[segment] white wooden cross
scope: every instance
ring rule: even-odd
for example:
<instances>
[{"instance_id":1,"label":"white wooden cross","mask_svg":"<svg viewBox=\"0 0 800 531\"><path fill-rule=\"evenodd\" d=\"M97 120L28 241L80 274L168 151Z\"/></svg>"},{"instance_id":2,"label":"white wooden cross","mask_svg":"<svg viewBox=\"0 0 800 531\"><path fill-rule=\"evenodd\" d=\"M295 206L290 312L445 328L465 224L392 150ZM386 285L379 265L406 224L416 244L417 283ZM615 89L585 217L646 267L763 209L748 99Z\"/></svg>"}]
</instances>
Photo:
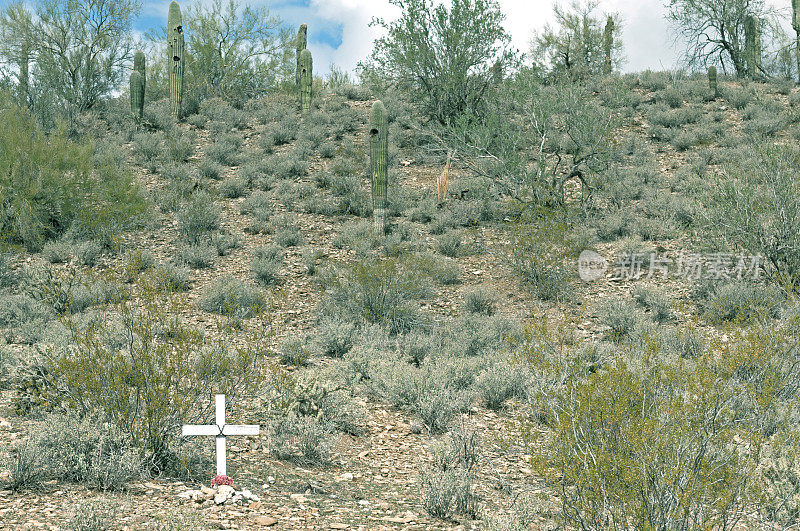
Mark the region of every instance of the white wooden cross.
<instances>
[{"instance_id":1,"label":"white wooden cross","mask_svg":"<svg viewBox=\"0 0 800 531\"><path fill-rule=\"evenodd\" d=\"M225 395L215 394L216 425L182 425L182 436L201 435L214 435L216 438L216 453L217 475L226 475L226 436L235 435L258 435L260 430L259 425L225 425Z\"/></svg>"}]
</instances>

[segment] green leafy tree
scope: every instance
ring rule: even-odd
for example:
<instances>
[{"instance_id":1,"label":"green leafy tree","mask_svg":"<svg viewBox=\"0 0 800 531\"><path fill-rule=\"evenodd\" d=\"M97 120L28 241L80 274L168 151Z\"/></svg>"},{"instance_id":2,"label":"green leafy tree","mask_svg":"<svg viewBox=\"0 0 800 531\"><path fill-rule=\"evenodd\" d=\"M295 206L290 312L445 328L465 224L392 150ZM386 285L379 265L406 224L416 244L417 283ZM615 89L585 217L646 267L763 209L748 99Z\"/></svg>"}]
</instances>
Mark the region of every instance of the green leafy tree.
<instances>
[{"instance_id":1,"label":"green leafy tree","mask_svg":"<svg viewBox=\"0 0 800 531\"><path fill-rule=\"evenodd\" d=\"M687 45L686 60L690 67L717 64L721 66L726 73L731 72L739 76L747 75L745 27L748 16L754 16L762 19L772 13L765 4L764 0L669 0L667 4L668 10L668 20L674 24L678 37L684 39Z\"/></svg>"},{"instance_id":2,"label":"green leafy tree","mask_svg":"<svg viewBox=\"0 0 800 531\"><path fill-rule=\"evenodd\" d=\"M451 125L462 115L481 115L487 93L492 85L492 67L498 60L504 63L512 61L515 57L508 49L510 38L502 26L504 17L496 0L453 0L450 6L436 5L430 0L389 0L403 11L400 18L390 23L382 19L373 19L373 24L385 29L388 35L377 40L369 65L410 90L417 96L430 117L442 124Z\"/></svg>"},{"instance_id":3,"label":"green leafy tree","mask_svg":"<svg viewBox=\"0 0 800 531\"><path fill-rule=\"evenodd\" d=\"M81 113L94 107L102 97L110 94L127 79L125 69L132 56L132 44L131 25L140 8L138 0L38 0L30 11L19 4L13 4L6 8L0 21L4 37L12 33L17 35L0 50L6 61L19 61L20 57L27 55L32 74L28 97L33 108L41 122L52 126L58 118L65 118L71 122Z\"/></svg>"},{"instance_id":4,"label":"green leafy tree","mask_svg":"<svg viewBox=\"0 0 800 531\"><path fill-rule=\"evenodd\" d=\"M203 99L210 97L221 97L233 102L258 97L277 85L279 79L291 70L291 37L278 17L271 15L268 8L246 5L240 8L233 0L225 4L220 0L215 0L208 4L199 2L191 5L186 11L186 23L188 35L188 45L191 55L190 70Z\"/></svg>"},{"instance_id":5,"label":"green leafy tree","mask_svg":"<svg viewBox=\"0 0 800 531\"><path fill-rule=\"evenodd\" d=\"M574 79L604 73L608 67L612 69L622 64L622 42L618 35L622 24L620 16L615 14L595 15L599 2L593 0L582 3L574 0L567 9L559 4L554 6L555 26L546 25L542 32L534 37L532 51L535 61L547 67L557 75L565 74ZM612 22L610 36L611 65L606 66L606 26L610 17Z\"/></svg>"}]
</instances>

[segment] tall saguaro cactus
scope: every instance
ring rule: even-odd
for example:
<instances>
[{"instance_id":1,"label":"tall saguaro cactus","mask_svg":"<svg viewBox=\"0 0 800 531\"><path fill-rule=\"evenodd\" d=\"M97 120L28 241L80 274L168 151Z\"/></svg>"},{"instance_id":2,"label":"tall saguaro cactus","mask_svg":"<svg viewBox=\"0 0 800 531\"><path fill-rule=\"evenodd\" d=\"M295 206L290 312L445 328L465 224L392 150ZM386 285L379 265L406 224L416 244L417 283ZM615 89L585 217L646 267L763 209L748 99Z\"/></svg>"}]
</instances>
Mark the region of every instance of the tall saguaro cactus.
<instances>
[{"instance_id":1,"label":"tall saguaro cactus","mask_svg":"<svg viewBox=\"0 0 800 531\"><path fill-rule=\"evenodd\" d=\"M168 68L169 88L171 112L176 119L180 119L183 97L185 62L185 44L181 13L180 8L177 2L173 0L170 4L168 18Z\"/></svg>"},{"instance_id":2,"label":"tall saguaro cactus","mask_svg":"<svg viewBox=\"0 0 800 531\"><path fill-rule=\"evenodd\" d=\"M606 75L611 74L612 70L612 59L613 43L615 24L612 16L608 15L604 33L604 54L605 56L604 71Z\"/></svg>"},{"instance_id":3,"label":"tall saguaro cactus","mask_svg":"<svg viewBox=\"0 0 800 531\"><path fill-rule=\"evenodd\" d=\"M386 109L383 103L379 100L372 105L371 122L369 135L370 139L371 169L371 188L373 204L373 217L376 231L380 234L384 233L386 228L388 183L388 119Z\"/></svg>"},{"instance_id":4,"label":"tall saguaro cactus","mask_svg":"<svg viewBox=\"0 0 800 531\"><path fill-rule=\"evenodd\" d=\"M146 69L145 56L141 51L137 51L134 56L134 62L133 71L130 77L130 89L131 111L138 122L142 119L145 100L146 78Z\"/></svg>"},{"instance_id":5,"label":"tall saguaro cactus","mask_svg":"<svg viewBox=\"0 0 800 531\"><path fill-rule=\"evenodd\" d=\"M304 114L311 110L312 90L312 84L313 80L312 71L312 55L308 49L303 49L300 55L300 102L301 112Z\"/></svg>"},{"instance_id":6,"label":"tall saguaro cactus","mask_svg":"<svg viewBox=\"0 0 800 531\"><path fill-rule=\"evenodd\" d=\"M761 43L760 20L756 17L751 15L746 18L745 23L745 52L747 73L751 77L759 77L761 72L762 48Z\"/></svg>"},{"instance_id":7,"label":"tall saguaro cactus","mask_svg":"<svg viewBox=\"0 0 800 531\"><path fill-rule=\"evenodd\" d=\"M307 48L307 25L304 23L300 25L296 39L296 84L299 91L301 80L301 52Z\"/></svg>"},{"instance_id":8,"label":"tall saguaro cactus","mask_svg":"<svg viewBox=\"0 0 800 531\"><path fill-rule=\"evenodd\" d=\"M793 12L792 25L794 30L796 34L796 47L795 51L798 70L798 82L800 82L800 0L792 0L792 8Z\"/></svg>"},{"instance_id":9,"label":"tall saguaro cactus","mask_svg":"<svg viewBox=\"0 0 800 531\"><path fill-rule=\"evenodd\" d=\"M719 96L718 89L717 70L715 66L711 65L708 69L708 75L709 87L713 95L714 100Z\"/></svg>"}]
</instances>

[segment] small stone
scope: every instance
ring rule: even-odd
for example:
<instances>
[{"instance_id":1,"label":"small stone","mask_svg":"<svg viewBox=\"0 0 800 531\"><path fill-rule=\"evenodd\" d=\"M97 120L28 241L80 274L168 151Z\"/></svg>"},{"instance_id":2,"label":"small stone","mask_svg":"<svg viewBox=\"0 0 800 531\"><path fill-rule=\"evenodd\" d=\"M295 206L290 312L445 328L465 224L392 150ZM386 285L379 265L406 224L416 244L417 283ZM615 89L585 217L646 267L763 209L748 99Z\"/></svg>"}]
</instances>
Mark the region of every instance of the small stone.
<instances>
[{"instance_id":1,"label":"small stone","mask_svg":"<svg viewBox=\"0 0 800 531\"><path fill-rule=\"evenodd\" d=\"M218 490L214 498L214 502L218 505L225 503L229 499L234 498L235 491L232 486L228 485L221 485Z\"/></svg>"},{"instance_id":2,"label":"small stone","mask_svg":"<svg viewBox=\"0 0 800 531\"><path fill-rule=\"evenodd\" d=\"M347 529L350 527L349 524L343 523L337 523L335 522L330 524L330 529Z\"/></svg>"},{"instance_id":3,"label":"small stone","mask_svg":"<svg viewBox=\"0 0 800 531\"><path fill-rule=\"evenodd\" d=\"M290 494L290 498L298 503L307 503L307 498L301 494Z\"/></svg>"},{"instance_id":4,"label":"small stone","mask_svg":"<svg viewBox=\"0 0 800 531\"><path fill-rule=\"evenodd\" d=\"M263 526L270 526L275 525L278 521L277 519L270 516L265 516L261 515L263 516L258 516L254 518L254 522L258 525Z\"/></svg>"},{"instance_id":5,"label":"small stone","mask_svg":"<svg viewBox=\"0 0 800 531\"><path fill-rule=\"evenodd\" d=\"M272 484L275 483L276 480L275 479L273 476L268 476L268 483Z\"/></svg>"},{"instance_id":6,"label":"small stone","mask_svg":"<svg viewBox=\"0 0 800 531\"><path fill-rule=\"evenodd\" d=\"M348 472L345 473L341 475L341 477L343 480L347 481L351 481L354 479L354 475L352 473Z\"/></svg>"}]
</instances>

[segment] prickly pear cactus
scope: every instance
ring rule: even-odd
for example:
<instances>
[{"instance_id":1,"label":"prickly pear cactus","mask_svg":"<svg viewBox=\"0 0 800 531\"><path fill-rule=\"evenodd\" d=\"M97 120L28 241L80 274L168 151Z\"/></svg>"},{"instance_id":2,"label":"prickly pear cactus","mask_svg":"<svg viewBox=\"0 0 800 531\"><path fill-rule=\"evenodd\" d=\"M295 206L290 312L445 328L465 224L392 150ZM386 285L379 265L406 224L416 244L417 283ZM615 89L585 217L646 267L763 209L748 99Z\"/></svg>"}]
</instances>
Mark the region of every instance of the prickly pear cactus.
<instances>
[{"instance_id":1,"label":"prickly pear cactus","mask_svg":"<svg viewBox=\"0 0 800 531\"><path fill-rule=\"evenodd\" d=\"M307 48L307 25L304 23L300 25L296 39L296 83L298 90L300 89L301 75L301 63L300 58L302 51Z\"/></svg>"},{"instance_id":2,"label":"prickly pear cactus","mask_svg":"<svg viewBox=\"0 0 800 531\"><path fill-rule=\"evenodd\" d=\"M613 35L615 28L614 20L612 16L608 16L604 32L604 52L605 56L604 71L606 75L611 74L612 70Z\"/></svg>"},{"instance_id":3,"label":"prickly pear cactus","mask_svg":"<svg viewBox=\"0 0 800 531\"><path fill-rule=\"evenodd\" d=\"M173 1L169 5L168 24L168 66L169 88L171 111L173 115L176 119L180 119L183 97L185 62L185 44L181 13L180 8L177 2Z\"/></svg>"},{"instance_id":4,"label":"prickly pear cactus","mask_svg":"<svg viewBox=\"0 0 800 531\"><path fill-rule=\"evenodd\" d=\"M369 130L371 161L371 182L373 206L373 217L376 231L380 234L385 234L387 213L388 169L388 120L385 105L380 101L376 101L372 109L370 131Z\"/></svg>"},{"instance_id":5,"label":"prickly pear cactus","mask_svg":"<svg viewBox=\"0 0 800 531\"><path fill-rule=\"evenodd\" d=\"M711 65L708 69L708 75L709 87L715 99L719 96L718 90L717 71L715 66Z\"/></svg>"},{"instance_id":6,"label":"prickly pear cactus","mask_svg":"<svg viewBox=\"0 0 800 531\"><path fill-rule=\"evenodd\" d=\"M752 77L758 77L761 73L761 64L762 54L760 22L758 18L754 16L748 16L745 21L745 51L746 63L748 74Z\"/></svg>"},{"instance_id":7,"label":"prickly pear cactus","mask_svg":"<svg viewBox=\"0 0 800 531\"><path fill-rule=\"evenodd\" d=\"M301 110L303 114L307 113L311 109L312 93L312 83L313 79L312 70L312 57L310 51L306 49L303 49L300 55L300 102Z\"/></svg>"},{"instance_id":8,"label":"prickly pear cactus","mask_svg":"<svg viewBox=\"0 0 800 531\"><path fill-rule=\"evenodd\" d=\"M137 51L134 56L134 62L133 71L130 77L130 89L131 111L138 122L142 119L145 99L146 79L146 71L145 56L141 51Z\"/></svg>"}]
</instances>

